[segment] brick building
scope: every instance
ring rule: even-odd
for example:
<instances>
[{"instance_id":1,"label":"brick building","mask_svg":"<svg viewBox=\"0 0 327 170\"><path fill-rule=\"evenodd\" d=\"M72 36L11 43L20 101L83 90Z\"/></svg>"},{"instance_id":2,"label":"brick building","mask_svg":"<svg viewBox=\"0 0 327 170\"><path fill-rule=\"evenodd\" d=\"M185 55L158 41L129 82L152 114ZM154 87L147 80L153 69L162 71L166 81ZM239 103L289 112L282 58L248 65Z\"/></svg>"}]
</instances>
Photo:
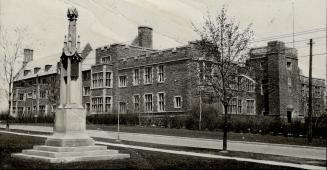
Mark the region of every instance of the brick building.
<instances>
[{"instance_id":1,"label":"brick building","mask_svg":"<svg viewBox=\"0 0 327 170\"><path fill-rule=\"evenodd\" d=\"M88 43L79 53L82 57L82 77L83 105L89 114L108 114L123 113L139 114L143 116L155 116L184 114L195 106L199 105L199 99L200 95L198 85L200 74L194 74L194 68L204 67L203 57L196 48L196 43L192 42L184 46L162 50L152 49L152 28L142 26L138 28L138 34L131 44L113 44L93 49ZM264 115L280 116L288 119L303 117L304 113L301 103L301 90L304 80L300 75L296 50L285 46L282 42L276 41L268 43L267 47L251 49L246 65L254 68L254 74L244 76L248 83L247 95L233 98L228 109L231 114ZM14 99L13 104L14 112L17 116L34 114L41 115L50 114L55 111L59 100L59 64L60 54L41 58L33 61L33 50L25 49L23 66L15 77L14 84ZM201 95L204 103L214 104L221 110L221 106L210 91L204 91ZM325 90L320 84L325 80L319 80L315 85L320 86L319 90ZM322 100L317 100L321 108L325 107Z\"/></svg>"}]
</instances>

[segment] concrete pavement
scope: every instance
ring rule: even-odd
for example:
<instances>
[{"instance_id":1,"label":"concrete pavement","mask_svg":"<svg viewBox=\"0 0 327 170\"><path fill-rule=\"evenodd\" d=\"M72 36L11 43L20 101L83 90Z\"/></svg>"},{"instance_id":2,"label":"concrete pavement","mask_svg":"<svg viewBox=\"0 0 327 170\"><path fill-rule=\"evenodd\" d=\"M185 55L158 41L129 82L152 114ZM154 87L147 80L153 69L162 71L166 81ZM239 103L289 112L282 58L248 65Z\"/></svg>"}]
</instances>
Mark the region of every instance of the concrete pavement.
<instances>
[{"instance_id":1,"label":"concrete pavement","mask_svg":"<svg viewBox=\"0 0 327 170\"><path fill-rule=\"evenodd\" d=\"M252 142L232 141L228 141L228 149L232 151L237 151L257 153L277 155L311 159L326 160L326 148L322 147L314 147L304 146L290 145L276 144L264 143ZM201 148L216 149L222 149L222 140L218 140L201 138L195 138L183 137L169 136L148 134L132 133L121 132L119 136L121 140L137 142L150 143L167 145L180 146ZM53 127L22 125L11 125L10 128L15 129L30 131L35 131L53 133ZM87 132L91 137L111 139L117 139L117 132L98 130L88 130ZM4 125L0 125L0 127L4 127Z\"/></svg>"}]
</instances>

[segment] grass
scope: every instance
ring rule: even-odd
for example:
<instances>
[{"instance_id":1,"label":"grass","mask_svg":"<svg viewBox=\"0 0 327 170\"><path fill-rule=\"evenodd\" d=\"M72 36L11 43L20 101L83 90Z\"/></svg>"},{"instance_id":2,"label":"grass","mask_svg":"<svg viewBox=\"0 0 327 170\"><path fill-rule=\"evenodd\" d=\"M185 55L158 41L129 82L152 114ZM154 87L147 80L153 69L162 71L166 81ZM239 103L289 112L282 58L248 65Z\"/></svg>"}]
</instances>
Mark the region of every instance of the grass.
<instances>
[{"instance_id":1,"label":"grass","mask_svg":"<svg viewBox=\"0 0 327 170\"><path fill-rule=\"evenodd\" d=\"M240 133L228 132L228 140L243 141L254 142L273 143L278 144L301 145L315 146L322 147L327 147L327 140L322 138L314 138L311 144L307 144L307 139L304 137L292 137L272 135L267 134L267 135L254 134L250 133ZM218 139L222 140L223 133L220 131L205 131L182 129L172 129L168 128L150 127L132 126L120 125L120 132L139 133L149 134L164 135L175 136L188 137L199 138ZM109 131L117 131L117 125L106 125L88 124L86 129L95 129ZM27 125L54 126L51 124L23 124Z\"/></svg>"},{"instance_id":2,"label":"grass","mask_svg":"<svg viewBox=\"0 0 327 170\"><path fill-rule=\"evenodd\" d=\"M178 169L293 169L288 167L273 166L255 163L241 162L233 160L229 160L205 158L196 157L155 152L112 147L107 147L110 149L119 149L121 153L129 153L132 157L129 159L120 160L102 161L80 162L62 164L53 164L37 161L26 160L11 158L11 153L15 153L20 152L24 149L30 149L34 145L44 144L45 139L41 138L14 135L10 134L0 133L0 169L171 169L169 168Z\"/></svg>"}]
</instances>

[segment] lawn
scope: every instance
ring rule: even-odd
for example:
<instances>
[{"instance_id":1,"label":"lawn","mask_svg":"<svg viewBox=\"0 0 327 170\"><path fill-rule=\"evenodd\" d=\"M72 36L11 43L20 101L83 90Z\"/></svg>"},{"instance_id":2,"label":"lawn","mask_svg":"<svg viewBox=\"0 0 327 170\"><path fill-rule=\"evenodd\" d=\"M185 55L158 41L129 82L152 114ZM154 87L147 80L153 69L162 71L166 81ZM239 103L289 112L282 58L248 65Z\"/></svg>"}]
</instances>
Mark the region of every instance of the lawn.
<instances>
[{"instance_id":1,"label":"lawn","mask_svg":"<svg viewBox=\"0 0 327 170\"><path fill-rule=\"evenodd\" d=\"M128 153L132 156L130 159L106 161L79 162L64 164L51 164L43 162L26 160L11 158L10 154L20 152L24 149L30 149L33 145L42 144L46 140L42 138L13 135L11 134L0 133L0 169L171 169L169 168L176 169L291 169L293 168L267 165L247 162L241 162L233 160L213 159L179 155L156 152L138 150L121 148L107 147L111 149L119 149L121 153Z\"/></svg>"}]
</instances>

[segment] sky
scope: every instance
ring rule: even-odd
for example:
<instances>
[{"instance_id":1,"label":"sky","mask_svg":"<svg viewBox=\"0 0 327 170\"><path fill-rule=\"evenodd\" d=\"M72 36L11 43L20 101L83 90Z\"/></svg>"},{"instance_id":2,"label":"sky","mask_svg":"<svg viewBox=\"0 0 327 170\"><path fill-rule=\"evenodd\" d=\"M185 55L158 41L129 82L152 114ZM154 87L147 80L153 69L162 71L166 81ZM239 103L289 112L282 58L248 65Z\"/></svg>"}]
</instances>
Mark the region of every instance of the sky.
<instances>
[{"instance_id":1,"label":"sky","mask_svg":"<svg viewBox=\"0 0 327 170\"><path fill-rule=\"evenodd\" d=\"M295 42L294 46L298 49L299 62L299 66L304 75L308 75L309 48L308 43L310 38L313 38L314 43L313 48L313 54L317 54L326 53L326 0L291 0L0 0L0 25L10 29L17 27L22 27L27 28L26 48L30 48L34 50L34 59L35 59L61 52L63 45L64 36L67 32L68 24L66 13L68 8L73 6L76 7L79 13L79 18L77 24L78 33L81 37L81 45L86 44L88 41L94 49L95 48L114 43L130 43L137 34L137 27L141 25L149 26L153 28L153 41L154 48L161 49L185 45L190 41L198 39L198 35L194 31L192 24L199 26L203 23L204 19L207 14L216 15L224 5L228 10L229 16L234 17L244 27L251 23L254 34L254 41L258 41L251 44L251 47L258 47L266 45L268 40L278 40L285 41L287 46L292 47L293 19L292 3L294 3L294 22ZM313 76L319 78L326 78L326 54L322 55L315 55L313 58ZM4 95L3 90L0 89L0 104ZM17 62L17 68L21 66L22 62Z\"/></svg>"}]
</instances>

